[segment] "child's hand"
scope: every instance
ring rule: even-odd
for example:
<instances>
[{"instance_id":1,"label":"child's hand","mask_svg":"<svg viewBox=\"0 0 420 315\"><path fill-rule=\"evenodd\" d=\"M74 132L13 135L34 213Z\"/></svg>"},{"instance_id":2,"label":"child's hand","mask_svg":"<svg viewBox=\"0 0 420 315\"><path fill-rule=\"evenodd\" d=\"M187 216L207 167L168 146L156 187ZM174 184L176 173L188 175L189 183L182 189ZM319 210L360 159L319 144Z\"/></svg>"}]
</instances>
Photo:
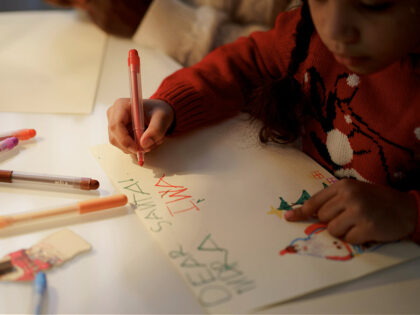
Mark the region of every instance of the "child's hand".
<instances>
[{"instance_id":1,"label":"child's hand","mask_svg":"<svg viewBox=\"0 0 420 315\"><path fill-rule=\"evenodd\" d=\"M172 107L164 101L158 100L144 100L145 123L149 125L141 137L140 143L144 152L149 152L159 145L163 143L165 135L174 120L174 113ZM130 98L120 98L107 110L109 140L111 144L119 148L126 153L137 154L138 148L132 136L131 113Z\"/></svg>"},{"instance_id":2,"label":"child's hand","mask_svg":"<svg viewBox=\"0 0 420 315\"><path fill-rule=\"evenodd\" d=\"M354 180L344 179L315 194L300 208L286 212L285 216L288 221L298 221L317 216L320 221L328 223L328 230L333 236L341 238L350 243L359 244L371 241L387 242L402 239L410 235L415 231L417 219L417 209L415 197L410 194L397 191L390 188L361 182Z\"/></svg>"}]
</instances>

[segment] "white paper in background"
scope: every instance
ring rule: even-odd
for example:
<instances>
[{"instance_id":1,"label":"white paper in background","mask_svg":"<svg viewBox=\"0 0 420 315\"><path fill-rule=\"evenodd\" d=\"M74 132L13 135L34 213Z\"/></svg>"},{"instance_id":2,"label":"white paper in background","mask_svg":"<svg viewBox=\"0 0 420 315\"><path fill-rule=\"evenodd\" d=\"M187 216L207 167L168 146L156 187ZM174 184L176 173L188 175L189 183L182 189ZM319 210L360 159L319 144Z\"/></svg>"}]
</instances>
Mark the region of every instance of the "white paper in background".
<instances>
[{"instance_id":1,"label":"white paper in background","mask_svg":"<svg viewBox=\"0 0 420 315\"><path fill-rule=\"evenodd\" d=\"M73 12L58 12L28 12L4 13L0 14L0 111L42 113L69 113L86 114L91 112L94 103L106 41L106 34L88 20L84 20Z\"/></svg>"},{"instance_id":2,"label":"white paper in background","mask_svg":"<svg viewBox=\"0 0 420 315\"><path fill-rule=\"evenodd\" d=\"M257 140L257 126L251 126L239 116L224 123L191 133L185 136L169 139L158 149L146 155L144 167L139 167L133 158L108 144L92 147L92 153L119 190L127 195L141 221L156 239L203 307L210 313L232 313L249 312L268 305L281 302L327 287L357 278L370 273L420 256L420 247L409 241L373 247L360 253L361 248L350 246L330 236L324 229L313 222L299 223L287 223L282 216L285 208L322 189L333 181L333 177L303 153L293 148L259 144Z\"/></svg>"}]
</instances>

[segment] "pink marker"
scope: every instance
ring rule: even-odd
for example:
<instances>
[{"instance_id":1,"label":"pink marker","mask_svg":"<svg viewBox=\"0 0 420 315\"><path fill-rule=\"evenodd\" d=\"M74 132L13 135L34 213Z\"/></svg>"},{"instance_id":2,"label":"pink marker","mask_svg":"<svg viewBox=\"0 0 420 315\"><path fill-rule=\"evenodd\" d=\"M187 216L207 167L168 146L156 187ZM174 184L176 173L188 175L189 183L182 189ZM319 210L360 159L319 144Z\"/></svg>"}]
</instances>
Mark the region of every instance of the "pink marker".
<instances>
[{"instance_id":1,"label":"pink marker","mask_svg":"<svg viewBox=\"0 0 420 315\"><path fill-rule=\"evenodd\" d=\"M10 150L16 146L19 142L18 138L14 137L9 137L11 138L7 138L4 140L0 141L0 152L3 151Z\"/></svg>"}]
</instances>

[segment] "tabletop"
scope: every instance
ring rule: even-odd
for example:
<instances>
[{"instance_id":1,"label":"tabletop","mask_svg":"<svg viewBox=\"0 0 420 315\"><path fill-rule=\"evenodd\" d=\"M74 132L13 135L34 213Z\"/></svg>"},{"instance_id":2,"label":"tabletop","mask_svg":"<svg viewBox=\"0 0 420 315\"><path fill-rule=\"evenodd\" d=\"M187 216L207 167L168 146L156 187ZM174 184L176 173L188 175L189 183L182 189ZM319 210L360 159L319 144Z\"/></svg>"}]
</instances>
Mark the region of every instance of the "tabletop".
<instances>
[{"instance_id":1,"label":"tabletop","mask_svg":"<svg viewBox=\"0 0 420 315\"><path fill-rule=\"evenodd\" d=\"M202 309L169 261L129 206L81 217L76 217L58 220L40 227L29 229L24 233L0 233L0 257L18 249L29 247L44 237L65 227L79 235L92 245L92 250L48 271L48 290L46 310L50 313L174 313L184 314L203 313ZM0 168L62 175L91 177L99 180L101 185L98 191L91 192L0 184L1 215L64 205L91 198L117 193L107 176L89 152L89 147L108 142L106 111L116 98L129 96L126 57L129 49L138 48L142 59L143 93L145 97L150 96L163 78L180 67L168 57L153 50L127 40L109 37L94 108L91 114L85 115L55 114L0 113L1 130L12 130L22 128L34 128L37 132L37 138L21 143L16 149L0 154ZM420 290L420 260L417 259L354 281L316 292L281 305L274 305L260 312L273 314L332 313L418 313L420 309L418 294ZM0 313L30 313L32 283L7 282L0 284Z\"/></svg>"}]
</instances>

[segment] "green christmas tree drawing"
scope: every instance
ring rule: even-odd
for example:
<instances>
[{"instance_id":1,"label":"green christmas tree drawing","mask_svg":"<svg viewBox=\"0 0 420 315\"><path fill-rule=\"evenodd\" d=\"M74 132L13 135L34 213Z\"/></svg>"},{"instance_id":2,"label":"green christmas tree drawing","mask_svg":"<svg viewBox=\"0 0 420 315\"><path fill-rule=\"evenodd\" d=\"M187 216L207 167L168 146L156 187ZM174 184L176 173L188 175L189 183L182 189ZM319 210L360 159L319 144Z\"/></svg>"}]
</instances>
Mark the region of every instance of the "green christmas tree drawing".
<instances>
[{"instance_id":1,"label":"green christmas tree drawing","mask_svg":"<svg viewBox=\"0 0 420 315\"><path fill-rule=\"evenodd\" d=\"M293 206L298 205L303 205L305 201L309 199L311 197L309 193L306 190L302 190L301 196L299 198L295 203L292 203L290 204L287 202L281 197L279 197L281 202L280 201L280 206L276 209L279 210L291 210Z\"/></svg>"}]
</instances>

